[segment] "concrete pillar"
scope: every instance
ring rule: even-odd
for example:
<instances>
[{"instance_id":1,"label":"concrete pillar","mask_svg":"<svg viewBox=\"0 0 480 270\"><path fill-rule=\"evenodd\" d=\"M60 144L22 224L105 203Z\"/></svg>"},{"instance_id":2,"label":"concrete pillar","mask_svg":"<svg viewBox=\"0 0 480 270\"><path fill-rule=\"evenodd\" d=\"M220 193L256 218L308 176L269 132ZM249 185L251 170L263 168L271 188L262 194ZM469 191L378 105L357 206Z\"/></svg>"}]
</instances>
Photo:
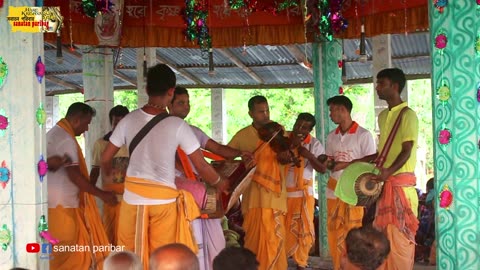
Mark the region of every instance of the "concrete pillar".
<instances>
[{"instance_id":1,"label":"concrete pillar","mask_svg":"<svg viewBox=\"0 0 480 270\"><path fill-rule=\"evenodd\" d=\"M0 131L0 165L1 169L0 202L0 269L9 269L15 267L21 267L31 269L48 269L48 260L40 259L41 253L26 253L26 243L42 243L37 228L41 215L48 216L47 199L47 183L45 179L41 182L36 168L42 154L46 159L46 138L45 126L40 126L36 120L36 112L40 105L45 103L45 77L39 82L35 73L35 64L39 55L44 61L44 41L42 33L34 33L12 32L11 26L7 20L9 6L35 6L35 1L17 0L19 1L6 0L0 11L0 55L8 66L8 75L4 84L0 89L0 114L8 118L8 126ZM10 177L5 177L7 169Z\"/></svg>"},{"instance_id":2,"label":"concrete pillar","mask_svg":"<svg viewBox=\"0 0 480 270\"><path fill-rule=\"evenodd\" d=\"M145 87L146 85L146 81L144 77L144 60L148 61L147 62L147 68L152 66L157 63L156 56L156 48L136 48L137 70L137 84L138 104L138 108L140 108L147 103L148 99L148 95L147 95Z\"/></svg>"},{"instance_id":3,"label":"concrete pillar","mask_svg":"<svg viewBox=\"0 0 480 270\"><path fill-rule=\"evenodd\" d=\"M88 130L85 134L85 147L84 151L87 167L90 168L94 143L98 139L102 137L111 129L108 114L113 105L113 54L111 48L103 48L83 47L82 65L83 69L83 81L85 102L91 106L96 110L96 116L93 118Z\"/></svg>"},{"instance_id":4,"label":"concrete pillar","mask_svg":"<svg viewBox=\"0 0 480 270\"><path fill-rule=\"evenodd\" d=\"M227 124L226 108L225 97L225 90L222 88L215 88L211 90L211 107L212 129L212 139L222 144L226 144L227 132L227 128L226 130Z\"/></svg>"},{"instance_id":5,"label":"concrete pillar","mask_svg":"<svg viewBox=\"0 0 480 270\"><path fill-rule=\"evenodd\" d=\"M373 50L372 55L372 66L373 86L375 89L376 81L376 76L378 72L386 68L392 67L392 60L391 53L392 55L391 38L391 34L384 34L372 38L372 46ZM378 116L382 110L388 107L387 103L383 100L380 100L374 89L374 98L375 120L375 133L379 135L378 120ZM409 91L404 90L405 93Z\"/></svg>"},{"instance_id":6,"label":"concrete pillar","mask_svg":"<svg viewBox=\"0 0 480 270\"><path fill-rule=\"evenodd\" d=\"M315 116L317 122L316 129L316 137L324 146L328 133L332 130L336 128L335 124L330 120L329 113L329 109L326 103L328 98L339 94L339 88L342 84L341 77L341 71L338 67L338 60L342 60L342 50L341 43L335 42L326 42L322 43L313 43L312 49L313 59L314 92ZM317 239L320 245L320 257L325 258L330 257L328 244L327 231L327 212L325 192L328 179L328 174L317 174L317 182L318 186L320 215L319 220L319 234Z\"/></svg>"},{"instance_id":7,"label":"concrete pillar","mask_svg":"<svg viewBox=\"0 0 480 270\"><path fill-rule=\"evenodd\" d=\"M480 76L480 52L478 47L480 27L479 5L474 1L461 0L448 3L442 14L435 8L433 1L428 1L431 42L432 84L434 148L435 196L437 256L437 264L439 269L480 269L480 203L479 199L480 189L480 140L480 112L479 108ZM447 208L441 208L439 196L443 190L449 190L453 196L453 203ZM443 51L435 47L435 40L439 34L444 34L447 39L447 44ZM437 97L437 90L444 85L450 89L450 95L442 95L443 101ZM441 131L451 134L451 138L442 145L438 139Z\"/></svg>"}]
</instances>

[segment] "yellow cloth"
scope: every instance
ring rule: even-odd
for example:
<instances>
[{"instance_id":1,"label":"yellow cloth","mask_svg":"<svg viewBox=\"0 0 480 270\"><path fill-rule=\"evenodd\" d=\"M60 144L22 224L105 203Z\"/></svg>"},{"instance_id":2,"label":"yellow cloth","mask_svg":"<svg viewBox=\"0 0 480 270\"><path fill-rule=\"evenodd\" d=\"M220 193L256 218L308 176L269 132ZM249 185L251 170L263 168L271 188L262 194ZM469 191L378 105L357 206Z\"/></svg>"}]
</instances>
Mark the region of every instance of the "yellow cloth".
<instances>
[{"instance_id":1,"label":"yellow cloth","mask_svg":"<svg viewBox=\"0 0 480 270\"><path fill-rule=\"evenodd\" d=\"M306 267L308 263L309 253L312 246L315 240L315 232L313 222L315 198L307 194L303 197L293 198L287 198L287 207L288 209L286 217L286 248L287 256L292 257L297 265L304 267Z\"/></svg>"},{"instance_id":2,"label":"yellow cloth","mask_svg":"<svg viewBox=\"0 0 480 270\"><path fill-rule=\"evenodd\" d=\"M260 140L258 133L258 131L252 126L254 125L251 125L244 128L237 132L228 144L229 147L243 151L248 151L253 153L257 147L258 143Z\"/></svg>"},{"instance_id":3,"label":"yellow cloth","mask_svg":"<svg viewBox=\"0 0 480 270\"><path fill-rule=\"evenodd\" d=\"M288 265L285 247L285 217L284 212L278 210L266 208L256 208L254 209L250 209L244 216L244 221L243 225L245 230L245 240L244 247L256 254L257 261L259 262L258 270L286 270Z\"/></svg>"},{"instance_id":4,"label":"yellow cloth","mask_svg":"<svg viewBox=\"0 0 480 270\"><path fill-rule=\"evenodd\" d=\"M418 138L418 121L416 113L409 108L403 115L401 122L385 161L383 167L388 168L391 166L401 151L403 142L413 141L414 143L410 157L402 167L393 174L394 175L407 172L412 173L415 171L416 161L416 153ZM378 121L380 132L378 152L381 153L392 128L401 110L408 105L405 101L390 110L386 109L381 112L378 117Z\"/></svg>"},{"instance_id":5,"label":"yellow cloth","mask_svg":"<svg viewBox=\"0 0 480 270\"><path fill-rule=\"evenodd\" d=\"M285 214L287 210L287 195L285 181L285 167L279 164L276 159L276 155L272 155L270 147L268 146L263 150L256 153L255 157L257 161L257 168L271 168L271 170L264 171L264 176L260 177L254 173L251 183L244 193L242 199L242 212L244 216L245 243L244 246L256 254L257 259L260 263L259 270L274 269L282 270L287 269L287 259L285 247ZM273 187L273 190L261 184L265 182L268 187ZM278 183L277 187L271 183ZM277 188L280 192L274 192Z\"/></svg>"},{"instance_id":6,"label":"yellow cloth","mask_svg":"<svg viewBox=\"0 0 480 270\"><path fill-rule=\"evenodd\" d=\"M50 270L75 269L89 269L91 262L91 253L87 252L76 252L67 248L77 245L83 247L89 246L89 238L87 230L85 226L80 208L64 208L60 206L48 209L49 225L49 232L61 241L56 246L59 252L55 252L53 248L52 257L50 261Z\"/></svg>"},{"instance_id":7,"label":"yellow cloth","mask_svg":"<svg viewBox=\"0 0 480 270\"><path fill-rule=\"evenodd\" d=\"M340 262L342 255L345 250L345 239L348 232L349 231L354 228L361 227L364 213L364 207L352 206L337 198L335 199L327 199L327 233L330 252L332 258L334 269L336 270L340 269ZM328 187L335 189L337 181L331 177L328 182Z\"/></svg>"},{"instance_id":8,"label":"yellow cloth","mask_svg":"<svg viewBox=\"0 0 480 270\"><path fill-rule=\"evenodd\" d=\"M143 262L144 270L149 268L148 262L150 253L156 248L163 245L171 243L183 243L196 253L198 252L198 246L195 241L191 225L192 221L200 216L200 211L191 193L182 190L178 190L165 186L153 181L127 176L125 183L125 189L144 197L155 199L176 199L175 203L160 205L130 205L122 201L120 212L118 233L119 241L119 245L125 245L128 250L135 251L140 257Z\"/></svg>"},{"instance_id":9,"label":"yellow cloth","mask_svg":"<svg viewBox=\"0 0 480 270\"><path fill-rule=\"evenodd\" d=\"M90 245L99 247L102 246L108 246L109 242L103 226L102 222L96 203L94 196L88 193L81 192L79 195L80 197L80 203L79 207L84 219L85 225L90 238ZM103 261L109 254L108 250L102 249L92 254L93 254L93 259L92 264L97 266L95 269L103 269ZM82 151L82 150L77 142L77 150L80 171L85 178L85 179L89 179L89 174ZM76 141L74 132L69 122L65 119L61 119L57 124L62 128ZM52 219L48 222L59 222ZM93 247L91 251L93 252Z\"/></svg>"},{"instance_id":10,"label":"yellow cloth","mask_svg":"<svg viewBox=\"0 0 480 270\"><path fill-rule=\"evenodd\" d=\"M404 233L399 231L397 227L393 225L388 225L384 232L389 240L390 242L390 248L391 250L385 261L377 270L412 270L414 263L415 248L415 244L406 237Z\"/></svg>"}]
</instances>

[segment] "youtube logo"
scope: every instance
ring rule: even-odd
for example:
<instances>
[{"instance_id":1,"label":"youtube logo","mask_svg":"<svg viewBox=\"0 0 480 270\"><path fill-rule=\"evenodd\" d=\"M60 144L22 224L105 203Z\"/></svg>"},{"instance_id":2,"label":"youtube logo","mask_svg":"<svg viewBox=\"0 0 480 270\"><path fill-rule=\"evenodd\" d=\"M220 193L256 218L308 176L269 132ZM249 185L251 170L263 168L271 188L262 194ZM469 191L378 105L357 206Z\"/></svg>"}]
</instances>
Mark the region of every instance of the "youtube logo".
<instances>
[{"instance_id":1,"label":"youtube logo","mask_svg":"<svg viewBox=\"0 0 480 270\"><path fill-rule=\"evenodd\" d=\"M38 243L30 243L26 244L26 252L31 253L36 253L40 252L40 244Z\"/></svg>"}]
</instances>

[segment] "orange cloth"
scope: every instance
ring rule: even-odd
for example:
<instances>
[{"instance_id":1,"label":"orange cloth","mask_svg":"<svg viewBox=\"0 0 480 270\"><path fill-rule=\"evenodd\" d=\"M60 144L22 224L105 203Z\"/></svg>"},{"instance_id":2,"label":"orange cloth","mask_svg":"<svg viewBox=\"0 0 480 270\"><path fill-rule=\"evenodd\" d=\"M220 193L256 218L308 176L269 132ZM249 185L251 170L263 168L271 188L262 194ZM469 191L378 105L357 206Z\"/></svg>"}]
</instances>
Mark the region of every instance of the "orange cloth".
<instances>
[{"instance_id":1,"label":"orange cloth","mask_svg":"<svg viewBox=\"0 0 480 270\"><path fill-rule=\"evenodd\" d=\"M419 222L412 209L410 201L406 197L403 187L408 186L414 186L416 182L416 178L414 174L410 173L402 173L390 177L385 181L381 195L377 202L377 206L375 218L373 225L381 230L385 230L388 224L392 224L398 228L410 241L415 242L415 236Z\"/></svg>"},{"instance_id":2,"label":"orange cloth","mask_svg":"<svg viewBox=\"0 0 480 270\"><path fill-rule=\"evenodd\" d=\"M77 245L83 247L89 246L89 238L86 226L83 220L83 216L80 208L64 208L60 206L48 209L49 227L49 232L54 236L60 238L60 242L56 245L60 252L55 252L54 248L52 252L52 258L50 261L50 270L75 269L89 269L91 262L91 253L87 252L68 252L62 247L71 247Z\"/></svg>"},{"instance_id":3,"label":"orange cloth","mask_svg":"<svg viewBox=\"0 0 480 270\"><path fill-rule=\"evenodd\" d=\"M182 165L186 178L191 180L195 180L197 179L193 171L193 169L190 163L190 161L188 157L184 151L179 147L177 147L177 155Z\"/></svg>"},{"instance_id":4,"label":"orange cloth","mask_svg":"<svg viewBox=\"0 0 480 270\"><path fill-rule=\"evenodd\" d=\"M281 171L280 166L277 160L277 154L269 146L264 148L260 151L256 151L255 156L255 160L257 160L256 169L253 176L252 180L258 183L265 188L276 193L280 193L282 188L280 175Z\"/></svg>"},{"instance_id":5,"label":"orange cloth","mask_svg":"<svg viewBox=\"0 0 480 270\"><path fill-rule=\"evenodd\" d=\"M150 252L162 245L175 242L184 244L197 254L198 246L195 241L191 226L192 221L200 216L200 211L194 199L192 194L186 191L174 189L149 180L127 176L125 182L125 189L144 197L155 199L176 199L176 204L154 205L140 205L136 206L123 203L120 213L120 224L118 232L119 236L119 244L123 244L128 248L134 247L135 251L140 257L143 262L144 269L148 269L148 263ZM132 235L132 222L122 223L127 220L134 217L133 229L133 238ZM163 242L156 238L160 236L164 239L175 241ZM172 232L173 238L168 236L168 232ZM172 227L177 229L172 231Z\"/></svg>"},{"instance_id":6,"label":"orange cloth","mask_svg":"<svg viewBox=\"0 0 480 270\"><path fill-rule=\"evenodd\" d=\"M265 208L257 208L251 209L244 215L244 221L243 225L246 233L244 247L256 254L257 261L259 262L258 270L286 270L288 265L285 247L285 216L283 212L278 210Z\"/></svg>"},{"instance_id":7,"label":"orange cloth","mask_svg":"<svg viewBox=\"0 0 480 270\"><path fill-rule=\"evenodd\" d=\"M117 231L118 229L119 216L120 208L121 204L120 203L116 205L103 204L103 222L107 236L109 240L113 245L117 245L118 239ZM113 184L104 184L102 188L106 191L113 191L117 196L119 202L122 201L121 197L124 191L124 183L115 183Z\"/></svg>"},{"instance_id":8,"label":"orange cloth","mask_svg":"<svg viewBox=\"0 0 480 270\"><path fill-rule=\"evenodd\" d=\"M256 254L257 259L260 263L259 270L283 270L288 268L285 245L286 240L285 223L285 214L287 210L287 195L285 181L285 167L279 164L275 154L268 145L261 151L255 153L257 164L256 172L260 169L260 173L254 173L251 183L244 193L242 199L242 212L244 216L245 243L244 246Z\"/></svg>"},{"instance_id":9,"label":"orange cloth","mask_svg":"<svg viewBox=\"0 0 480 270\"><path fill-rule=\"evenodd\" d=\"M385 261L377 270L412 270L414 263L415 243L408 239L403 232L402 232L395 226L389 223L383 231L386 235L390 242L390 248L391 250Z\"/></svg>"},{"instance_id":10,"label":"orange cloth","mask_svg":"<svg viewBox=\"0 0 480 270\"><path fill-rule=\"evenodd\" d=\"M335 199L327 199L327 233L330 252L332 258L334 269L336 270L340 269L340 262L342 255L345 251L345 239L348 232L349 231L354 228L361 227L364 213L364 208L350 205L337 198ZM333 190L335 190L336 184L337 182L332 178L330 178L327 186Z\"/></svg>"},{"instance_id":11,"label":"orange cloth","mask_svg":"<svg viewBox=\"0 0 480 270\"><path fill-rule=\"evenodd\" d=\"M304 197L297 197L287 198L287 212L285 224L286 224L286 248L287 256L292 257L297 265L304 267L306 267L308 263L309 253L312 246L315 240L315 232L313 222L315 198L304 193Z\"/></svg>"},{"instance_id":12,"label":"orange cloth","mask_svg":"<svg viewBox=\"0 0 480 270\"><path fill-rule=\"evenodd\" d=\"M80 197L80 203L79 207L81 211L89 236L91 240L90 245L93 246L108 246L109 242L108 238L103 227L102 221L98 210L94 196L88 193L81 192L79 195ZM103 269L103 261L109 254L108 250L102 250L92 253L93 257L92 264L96 266L96 269ZM77 144L77 151L80 171L85 178L90 180L88 171L81 147ZM62 128L77 142L75 138L75 134L69 122L65 119L61 119L57 124Z\"/></svg>"}]
</instances>

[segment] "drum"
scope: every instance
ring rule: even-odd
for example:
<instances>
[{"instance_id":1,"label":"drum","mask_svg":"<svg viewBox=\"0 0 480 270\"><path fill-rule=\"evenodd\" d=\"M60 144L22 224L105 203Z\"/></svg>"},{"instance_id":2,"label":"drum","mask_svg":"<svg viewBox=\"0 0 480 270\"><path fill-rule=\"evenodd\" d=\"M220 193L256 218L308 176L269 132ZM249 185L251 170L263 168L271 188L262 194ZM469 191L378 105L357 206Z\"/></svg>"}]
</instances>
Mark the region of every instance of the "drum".
<instances>
[{"instance_id":1,"label":"drum","mask_svg":"<svg viewBox=\"0 0 480 270\"><path fill-rule=\"evenodd\" d=\"M204 183L200 181L195 181L180 177L175 177L175 183L178 189L186 190L192 194L194 198L196 203L200 209L202 214L206 214L210 218L218 218L223 217L224 213L220 199L217 193L216 188L209 186Z\"/></svg>"},{"instance_id":2,"label":"drum","mask_svg":"<svg viewBox=\"0 0 480 270\"><path fill-rule=\"evenodd\" d=\"M222 193L220 196L223 207L227 213L231 207L232 207L241 195L246 189L250 183L255 169L253 168L248 168L243 161L239 160L224 160L220 161L212 161L212 166L217 172L220 175L228 180L230 185L229 194L227 195Z\"/></svg>"},{"instance_id":3,"label":"drum","mask_svg":"<svg viewBox=\"0 0 480 270\"><path fill-rule=\"evenodd\" d=\"M373 163L359 162L351 163L347 168L345 168L337 183L335 194L341 200L351 205L362 206L368 207L376 201L380 197L383 186L383 182L378 182L371 179L371 176L378 175L380 172Z\"/></svg>"}]
</instances>

